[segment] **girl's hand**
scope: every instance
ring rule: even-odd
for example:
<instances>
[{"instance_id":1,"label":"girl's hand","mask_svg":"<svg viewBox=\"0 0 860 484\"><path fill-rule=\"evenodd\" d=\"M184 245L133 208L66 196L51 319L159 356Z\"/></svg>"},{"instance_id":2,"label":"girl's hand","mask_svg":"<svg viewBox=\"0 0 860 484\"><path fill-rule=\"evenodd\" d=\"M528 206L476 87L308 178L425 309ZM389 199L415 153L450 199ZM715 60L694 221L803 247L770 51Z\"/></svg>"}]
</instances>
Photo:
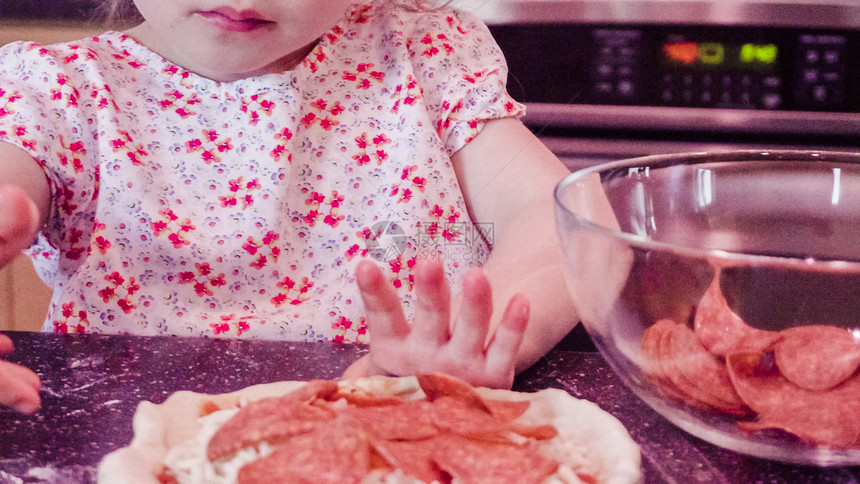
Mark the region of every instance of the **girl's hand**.
<instances>
[{"instance_id":1,"label":"girl's hand","mask_svg":"<svg viewBox=\"0 0 860 484\"><path fill-rule=\"evenodd\" d=\"M518 353L528 319L529 306L526 298L521 295L514 296L509 303L496 332L488 339L492 309L491 290L489 282L480 269L470 269L464 277L461 306L452 325L451 297L441 262L420 261L415 269L415 293L416 297L415 320L410 324L404 317L400 300L392 286L375 263L365 260L359 264L356 273L357 282L364 302L367 324L371 334L370 353L350 366L344 374L345 379L376 374L409 375L425 372L442 372L458 377L475 385L510 389L513 382Z\"/></svg>"},{"instance_id":2,"label":"girl's hand","mask_svg":"<svg viewBox=\"0 0 860 484\"><path fill-rule=\"evenodd\" d=\"M37 375L32 371L22 366L0 360L0 405L9 406L23 413L32 413L39 409L40 405L39 391L41 384ZM0 355L11 352L14 348L11 341L6 335L0 335Z\"/></svg>"}]
</instances>

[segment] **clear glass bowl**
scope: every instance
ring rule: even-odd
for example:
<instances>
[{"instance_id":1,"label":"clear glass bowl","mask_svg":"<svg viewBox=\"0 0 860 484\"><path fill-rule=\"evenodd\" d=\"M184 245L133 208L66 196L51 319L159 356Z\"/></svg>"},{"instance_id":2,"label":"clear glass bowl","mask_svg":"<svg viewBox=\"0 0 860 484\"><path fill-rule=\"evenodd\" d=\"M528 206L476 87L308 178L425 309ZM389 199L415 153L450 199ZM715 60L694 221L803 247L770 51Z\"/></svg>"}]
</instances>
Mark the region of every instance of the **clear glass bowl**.
<instances>
[{"instance_id":1,"label":"clear glass bowl","mask_svg":"<svg viewBox=\"0 0 860 484\"><path fill-rule=\"evenodd\" d=\"M684 430L714 444L749 455L795 463L822 465L860 465L860 270L860 154L799 151L738 151L650 156L595 166L572 173L555 190L557 228L564 252L567 283L582 320L595 344L622 380L650 406Z\"/></svg>"}]
</instances>

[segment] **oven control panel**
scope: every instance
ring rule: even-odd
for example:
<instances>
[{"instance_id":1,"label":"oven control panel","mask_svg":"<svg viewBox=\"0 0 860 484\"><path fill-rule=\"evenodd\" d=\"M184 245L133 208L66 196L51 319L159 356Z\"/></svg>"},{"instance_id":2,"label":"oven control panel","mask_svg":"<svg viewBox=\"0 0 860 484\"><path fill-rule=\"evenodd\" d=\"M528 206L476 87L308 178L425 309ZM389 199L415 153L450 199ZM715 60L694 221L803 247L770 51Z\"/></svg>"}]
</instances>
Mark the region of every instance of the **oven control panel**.
<instances>
[{"instance_id":1,"label":"oven control panel","mask_svg":"<svg viewBox=\"0 0 860 484\"><path fill-rule=\"evenodd\" d=\"M860 32L853 30L755 27L745 26L543 24L490 25L491 31L505 54L510 68L509 90L516 99L528 103L620 105L762 110L773 111L860 112Z\"/></svg>"}]
</instances>

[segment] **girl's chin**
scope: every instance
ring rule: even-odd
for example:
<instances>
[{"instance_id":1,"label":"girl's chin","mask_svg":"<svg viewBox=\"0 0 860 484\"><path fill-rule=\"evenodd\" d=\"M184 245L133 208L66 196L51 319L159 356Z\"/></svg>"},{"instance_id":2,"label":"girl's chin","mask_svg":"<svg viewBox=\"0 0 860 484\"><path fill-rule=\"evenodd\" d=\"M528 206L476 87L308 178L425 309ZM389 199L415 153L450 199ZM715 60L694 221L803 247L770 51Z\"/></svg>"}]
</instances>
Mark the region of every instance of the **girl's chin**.
<instances>
[{"instance_id":1,"label":"girl's chin","mask_svg":"<svg viewBox=\"0 0 860 484\"><path fill-rule=\"evenodd\" d=\"M228 81L268 74L279 73L292 70L298 66L311 50L308 48L264 64L260 62L259 53L252 55L226 55L216 56L198 64L199 68L198 73L217 81Z\"/></svg>"},{"instance_id":2,"label":"girl's chin","mask_svg":"<svg viewBox=\"0 0 860 484\"><path fill-rule=\"evenodd\" d=\"M201 65L197 68L191 70L202 76L216 81L225 82L230 82L246 78L268 74L279 73L293 69L298 63L291 65L276 63L261 66L257 64L250 65L243 62L232 63L225 61Z\"/></svg>"}]
</instances>

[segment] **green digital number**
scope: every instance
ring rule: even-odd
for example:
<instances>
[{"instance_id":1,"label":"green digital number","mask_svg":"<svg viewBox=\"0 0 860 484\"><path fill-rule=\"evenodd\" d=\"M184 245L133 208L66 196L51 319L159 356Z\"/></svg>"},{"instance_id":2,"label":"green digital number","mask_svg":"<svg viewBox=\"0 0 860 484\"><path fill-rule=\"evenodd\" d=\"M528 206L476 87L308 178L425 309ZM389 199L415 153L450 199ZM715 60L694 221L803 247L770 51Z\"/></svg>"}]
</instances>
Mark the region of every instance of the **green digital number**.
<instances>
[{"instance_id":1,"label":"green digital number","mask_svg":"<svg viewBox=\"0 0 860 484\"><path fill-rule=\"evenodd\" d=\"M766 44L760 45L751 43L742 45L740 57L742 62L747 63L759 62L766 64L772 64L776 62L778 51L777 46L773 44Z\"/></svg>"}]
</instances>

